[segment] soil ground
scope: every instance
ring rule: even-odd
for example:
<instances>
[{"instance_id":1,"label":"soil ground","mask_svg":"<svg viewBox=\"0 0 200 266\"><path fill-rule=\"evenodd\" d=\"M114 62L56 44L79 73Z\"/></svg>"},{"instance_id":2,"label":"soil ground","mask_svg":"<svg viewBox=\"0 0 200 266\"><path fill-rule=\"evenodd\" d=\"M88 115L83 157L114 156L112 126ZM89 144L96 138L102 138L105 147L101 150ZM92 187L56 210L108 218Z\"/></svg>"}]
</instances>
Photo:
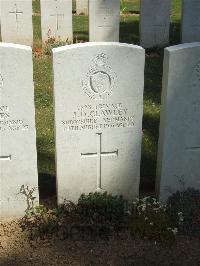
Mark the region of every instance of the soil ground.
<instances>
[{"instance_id":1,"label":"soil ground","mask_svg":"<svg viewBox=\"0 0 200 266\"><path fill-rule=\"evenodd\" d=\"M11 265L36 265L40 266L45 265L103 265L117 266L148 265L181 265L200 266L200 240L181 236L178 239L176 244L170 247L164 246L156 242L138 238L134 239L128 236L125 232L117 236L110 237L110 239L99 239L95 241L76 241L73 239L69 239L61 240L57 237L50 240L50 239L31 241L26 233L22 231L17 220L0 222L0 265L4 266Z\"/></svg>"}]
</instances>

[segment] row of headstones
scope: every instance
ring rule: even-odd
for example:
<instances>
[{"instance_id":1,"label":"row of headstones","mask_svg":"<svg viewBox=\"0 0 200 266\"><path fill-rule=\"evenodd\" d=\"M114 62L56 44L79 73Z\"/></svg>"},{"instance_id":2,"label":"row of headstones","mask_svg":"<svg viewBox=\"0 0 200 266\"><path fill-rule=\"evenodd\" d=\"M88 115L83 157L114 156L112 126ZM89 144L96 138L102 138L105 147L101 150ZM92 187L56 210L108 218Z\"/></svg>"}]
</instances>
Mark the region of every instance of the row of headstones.
<instances>
[{"instance_id":1,"label":"row of headstones","mask_svg":"<svg viewBox=\"0 0 200 266\"><path fill-rule=\"evenodd\" d=\"M142 47L147 48L165 46L169 44L170 14L170 0L141 0L140 15L140 43ZM1 29L2 41L7 42L24 44L32 46L33 42L32 15L32 0L0 0L0 7ZM89 0L89 40L94 42L99 41L119 41L120 7L120 0ZM72 0L40 0L41 8L41 19L42 39L44 44L50 36L63 41L73 42L72 15ZM182 43L200 41L200 0L183 0L182 17ZM87 0L77 0L78 11L81 8L85 9L85 4L87 4Z\"/></svg>"},{"instance_id":2,"label":"row of headstones","mask_svg":"<svg viewBox=\"0 0 200 266\"><path fill-rule=\"evenodd\" d=\"M130 201L137 197L139 192L142 127L144 73L145 53L144 49L138 46L116 43L87 43L64 46L53 50L54 92L56 140L57 193L58 203L62 203L65 199L76 201L82 193L107 191L113 194L120 194ZM170 193L180 188L180 178L185 185L200 188L200 166L199 162L200 146L200 43L192 43L165 48L161 115L157 175L157 190L161 200L165 201ZM30 190L38 185L35 120L32 54L31 47L19 45L0 43L0 218L4 217L22 215L27 205L28 199L19 193L21 186L27 186ZM35 191L36 203L38 200L38 190Z\"/></svg>"}]
</instances>

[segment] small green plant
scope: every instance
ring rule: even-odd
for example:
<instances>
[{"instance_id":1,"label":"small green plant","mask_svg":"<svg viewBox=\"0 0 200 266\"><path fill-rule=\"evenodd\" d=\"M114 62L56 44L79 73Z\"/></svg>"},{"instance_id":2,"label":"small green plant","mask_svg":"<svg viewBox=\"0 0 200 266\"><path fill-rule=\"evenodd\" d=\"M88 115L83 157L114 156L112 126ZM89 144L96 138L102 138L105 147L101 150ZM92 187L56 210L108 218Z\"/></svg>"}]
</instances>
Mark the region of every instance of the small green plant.
<instances>
[{"instance_id":1,"label":"small green plant","mask_svg":"<svg viewBox=\"0 0 200 266\"><path fill-rule=\"evenodd\" d=\"M88 195L82 194L78 201L77 208L79 214L82 220L86 221L89 223L106 223L114 225L112 226L117 226L123 223L124 222L125 214L125 203L126 203L122 196L111 196L113 195L106 193L108 192L102 193L97 192L93 193L89 193Z\"/></svg>"},{"instance_id":2,"label":"small green plant","mask_svg":"<svg viewBox=\"0 0 200 266\"><path fill-rule=\"evenodd\" d=\"M151 197L146 197L142 199L137 199L133 204L132 214L131 214L129 222L129 227L133 234L139 234L139 236L144 237L155 240L158 240L164 243L171 243L175 240L175 236L177 232L177 228L172 227L170 220L167 214L165 206L163 206L155 199Z\"/></svg>"},{"instance_id":3,"label":"small green plant","mask_svg":"<svg viewBox=\"0 0 200 266\"><path fill-rule=\"evenodd\" d=\"M33 208L34 206L34 202L36 198L34 195L34 193L36 189L37 188L29 188L29 186L27 185L23 185L20 187L20 191L19 193L25 196L27 205L27 207L26 211L27 211Z\"/></svg>"},{"instance_id":4,"label":"small green plant","mask_svg":"<svg viewBox=\"0 0 200 266\"><path fill-rule=\"evenodd\" d=\"M194 236L196 236L200 237L200 191L193 188L189 188L182 191L178 191L171 196L169 198L167 204L167 210L171 220L174 222L181 232Z\"/></svg>"},{"instance_id":5,"label":"small green plant","mask_svg":"<svg viewBox=\"0 0 200 266\"><path fill-rule=\"evenodd\" d=\"M51 55L51 52L53 48L55 48L69 44L71 43L68 40L64 41L59 38L59 37L57 38L51 35L51 31L49 29L47 36L48 36L47 41L45 41L43 48L43 54L46 55Z\"/></svg>"},{"instance_id":6,"label":"small green plant","mask_svg":"<svg viewBox=\"0 0 200 266\"><path fill-rule=\"evenodd\" d=\"M25 216L21 219L20 223L22 230L26 230L30 232L30 236L32 240L33 239L39 237L43 237L51 234L57 231L57 229L58 223L57 218L53 210L50 210L41 205L39 206L33 207L26 211Z\"/></svg>"}]
</instances>

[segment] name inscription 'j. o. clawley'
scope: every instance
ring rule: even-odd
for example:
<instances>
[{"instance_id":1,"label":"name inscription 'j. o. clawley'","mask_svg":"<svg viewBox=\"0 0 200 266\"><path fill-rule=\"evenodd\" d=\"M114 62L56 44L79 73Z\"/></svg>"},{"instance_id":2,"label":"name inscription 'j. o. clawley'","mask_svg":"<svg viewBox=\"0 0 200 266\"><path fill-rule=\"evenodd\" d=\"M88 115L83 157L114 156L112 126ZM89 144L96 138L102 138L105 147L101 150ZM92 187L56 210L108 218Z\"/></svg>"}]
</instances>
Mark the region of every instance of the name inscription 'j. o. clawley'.
<instances>
[{"instance_id":1,"label":"name inscription 'j. o. clawley'","mask_svg":"<svg viewBox=\"0 0 200 266\"><path fill-rule=\"evenodd\" d=\"M134 115L129 114L129 110L121 103L108 103L106 104L96 104L90 105L90 104L79 106L77 108L72 114L71 118L61 121L61 124L65 131L93 130L92 129L98 130L112 128L119 128L134 127Z\"/></svg>"}]
</instances>

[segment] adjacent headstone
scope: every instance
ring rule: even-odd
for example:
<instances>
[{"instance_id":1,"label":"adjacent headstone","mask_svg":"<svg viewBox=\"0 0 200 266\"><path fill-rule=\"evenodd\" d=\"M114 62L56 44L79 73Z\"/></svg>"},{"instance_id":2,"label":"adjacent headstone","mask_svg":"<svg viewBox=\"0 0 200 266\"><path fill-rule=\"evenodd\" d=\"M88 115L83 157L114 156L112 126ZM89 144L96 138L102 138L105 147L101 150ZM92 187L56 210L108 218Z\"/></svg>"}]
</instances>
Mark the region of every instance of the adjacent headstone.
<instances>
[{"instance_id":1,"label":"adjacent headstone","mask_svg":"<svg viewBox=\"0 0 200 266\"><path fill-rule=\"evenodd\" d=\"M34 107L33 71L32 66L32 52L30 47L19 45L0 43L0 219L3 218L19 216L23 215L28 206L29 201L31 207L31 199L19 192L23 185L27 190L36 189L32 196L36 196L35 203L38 201L38 182L37 167L36 144L35 118ZM27 193L29 191L21 189L21 192Z\"/></svg>"},{"instance_id":2,"label":"adjacent headstone","mask_svg":"<svg viewBox=\"0 0 200 266\"><path fill-rule=\"evenodd\" d=\"M89 40L92 42L105 42L103 41L110 42L114 41L118 42L119 40L119 35L120 13L120 0L89 0Z\"/></svg>"},{"instance_id":3,"label":"adjacent headstone","mask_svg":"<svg viewBox=\"0 0 200 266\"><path fill-rule=\"evenodd\" d=\"M140 173L141 141L142 129L143 103L144 61L144 50L140 47L126 44L112 43L88 43L84 44L79 44L53 49L55 113L56 143L57 184L58 198L58 203L62 203L64 199L68 199L76 201L82 193L107 191L113 194L122 194L126 199L131 200L138 196Z\"/></svg>"},{"instance_id":4,"label":"adjacent headstone","mask_svg":"<svg viewBox=\"0 0 200 266\"><path fill-rule=\"evenodd\" d=\"M169 41L170 16L170 1L168 0L141 0L140 7L140 45L145 48L160 47L168 45Z\"/></svg>"},{"instance_id":5,"label":"adjacent headstone","mask_svg":"<svg viewBox=\"0 0 200 266\"><path fill-rule=\"evenodd\" d=\"M79 15L84 15L82 14L87 15L88 15L88 0L76 0L76 13Z\"/></svg>"},{"instance_id":6,"label":"adjacent headstone","mask_svg":"<svg viewBox=\"0 0 200 266\"><path fill-rule=\"evenodd\" d=\"M200 41L200 1L198 0L183 0L182 9L182 43L195 42Z\"/></svg>"},{"instance_id":7,"label":"adjacent headstone","mask_svg":"<svg viewBox=\"0 0 200 266\"><path fill-rule=\"evenodd\" d=\"M42 0L40 1L41 9L41 21L42 35L42 39L43 43L45 42L52 37L55 38L55 41L66 41L70 43L73 41L72 20L72 0Z\"/></svg>"},{"instance_id":8,"label":"adjacent headstone","mask_svg":"<svg viewBox=\"0 0 200 266\"><path fill-rule=\"evenodd\" d=\"M0 7L1 29L2 42L7 42L19 44L24 44L32 46L33 42L33 37L32 14L32 0L1 0L0 3Z\"/></svg>"},{"instance_id":9,"label":"adjacent headstone","mask_svg":"<svg viewBox=\"0 0 200 266\"><path fill-rule=\"evenodd\" d=\"M192 187L200 189L200 43L195 43L191 44L187 44L174 46L165 49L163 86L162 97L159 146L158 155L157 178L157 190L162 201L165 201L171 193L181 189L189 187Z\"/></svg>"}]
</instances>

